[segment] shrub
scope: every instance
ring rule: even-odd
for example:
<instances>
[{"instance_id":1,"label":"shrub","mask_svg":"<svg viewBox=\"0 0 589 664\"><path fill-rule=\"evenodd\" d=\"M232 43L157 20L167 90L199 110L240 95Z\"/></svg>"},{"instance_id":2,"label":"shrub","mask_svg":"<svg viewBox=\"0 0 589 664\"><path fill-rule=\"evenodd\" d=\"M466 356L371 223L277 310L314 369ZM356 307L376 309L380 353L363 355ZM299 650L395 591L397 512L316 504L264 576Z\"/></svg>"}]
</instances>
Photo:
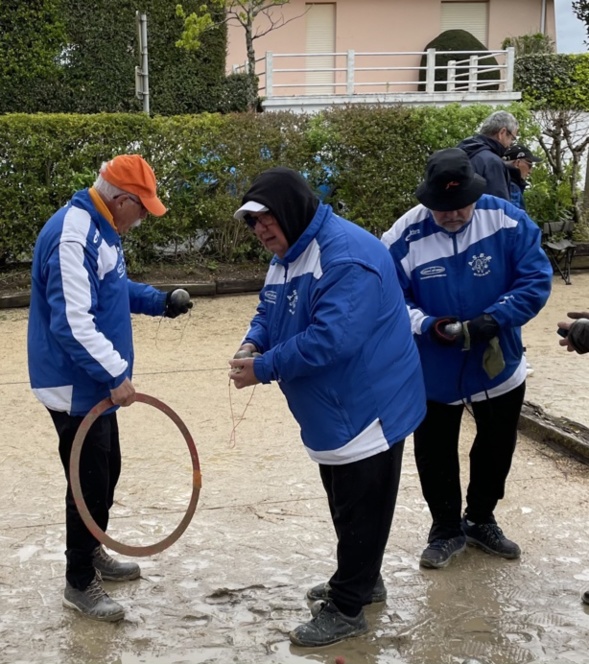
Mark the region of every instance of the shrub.
<instances>
[{"instance_id":1,"label":"shrub","mask_svg":"<svg viewBox=\"0 0 589 664\"><path fill-rule=\"evenodd\" d=\"M456 74L461 75L458 81L466 81L469 69L468 60L472 52L487 51L486 47L470 33L464 30L456 29L443 32L425 46L425 50L434 48L438 51L464 51L468 52L459 55L451 54L436 54L436 63L435 80L444 82L435 84L435 91L446 91L447 87L448 70L444 68L438 70L438 67L447 67L451 60L467 61L456 68ZM495 81L501 77L499 69L492 69L479 73L478 79L484 81ZM426 81L426 73L427 55L423 55L421 60L419 77L420 81ZM494 67L498 66L497 60L493 57L485 57L481 64L485 66ZM498 90L498 85L489 84L484 86L484 90ZM419 91L425 91L425 84L420 84Z\"/></svg>"},{"instance_id":2,"label":"shrub","mask_svg":"<svg viewBox=\"0 0 589 664\"><path fill-rule=\"evenodd\" d=\"M514 48L516 57L543 54L555 53L555 44L553 39L548 35L540 33L536 33L513 37L509 37L504 40L501 47L503 49L510 47Z\"/></svg>"},{"instance_id":3,"label":"shrub","mask_svg":"<svg viewBox=\"0 0 589 664\"><path fill-rule=\"evenodd\" d=\"M515 88L522 91L522 98L535 108L542 109L561 109L585 111L589 111L589 54L547 54L524 56L516 59L515 68Z\"/></svg>"},{"instance_id":4,"label":"shrub","mask_svg":"<svg viewBox=\"0 0 589 664\"><path fill-rule=\"evenodd\" d=\"M125 238L127 256L133 269L175 253L190 251L207 261L258 260L264 251L245 225L234 222L232 215L253 178L263 170L280 164L301 171L314 189L348 218L379 235L417 202L413 194L423 175L426 159L434 150L454 145L475 131L490 110L488 105L458 106L441 107L359 107L337 108L312 116L289 113L206 114L151 118L143 114L51 115L0 115L0 264L29 259L36 236L45 221L79 189L91 186L101 163L118 154L140 152L154 168L158 179L160 196L170 211L162 218L151 219ZM531 135L532 125L524 105L511 106L521 123L521 136Z\"/></svg>"}]
</instances>

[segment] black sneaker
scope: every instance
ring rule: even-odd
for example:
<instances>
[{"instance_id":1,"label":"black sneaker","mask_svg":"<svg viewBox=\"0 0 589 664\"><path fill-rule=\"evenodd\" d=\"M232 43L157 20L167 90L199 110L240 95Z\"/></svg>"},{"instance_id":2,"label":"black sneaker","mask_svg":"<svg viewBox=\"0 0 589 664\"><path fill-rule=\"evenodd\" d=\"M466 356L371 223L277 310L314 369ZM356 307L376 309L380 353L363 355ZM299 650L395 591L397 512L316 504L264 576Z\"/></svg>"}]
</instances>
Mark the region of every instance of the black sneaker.
<instances>
[{"instance_id":1,"label":"black sneaker","mask_svg":"<svg viewBox=\"0 0 589 664\"><path fill-rule=\"evenodd\" d=\"M330 585L326 582L317 585L308 590L306 596L309 600L316 601L327 601L330 597ZM369 603L376 603L385 602L387 597L387 591L381 575L379 575L372 593L371 600Z\"/></svg>"},{"instance_id":2,"label":"black sneaker","mask_svg":"<svg viewBox=\"0 0 589 664\"><path fill-rule=\"evenodd\" d=\"M463 518L463 527L466 537L466 541L470 546L474 546L492 554L508 559L516 559L520 557L521 553L520 547L514 542L505 537L500 527L496 523L472 524Z\"/></svg>"},{"instance_id":3,"label":"black sneaker","mask_svg":"<svg viewBox=\"0 0 589 664\"><path fill-rule=\"evenodd\" d=\"M73 588L67 581L62 601L65 607L75 609L87 617L95 620L109 622L115 622L124 618L124 608L119 604L110 598L100 585L100 578L98 574L85 590L80 590Z\"/></svg>"},{"instance_id":4,"label":"black sneaker","mask_svg":"<svg viewBox=\"0 0 589 664\"><path fill-rule=\"evenodd\" d=\"M581 597L581 598L583 602L584 603L589 605L589 590L585 590L587 591L584 591Z\"/></svg>"},{"instance_id":5,"label":"black sneaker","mask_svg":"<svg viewBox=\"0 0 589 664\"><path fill-rule=\"evenodd\" d=\"M289 637L293 644L304 647L318 647L330 645L352 637L359 636L366 633L368 629L363 610L354 617L347 616L340 612L331 601L319 602L312 607L313 619L290 632Z\"/></svg>"},{"instance_id":6,"label":"black sneaker","mask_svg":"<svg viewBox=\"0 0 589 664\"><path fill-rule=\"evenodd\" d=\"M137 579L140 575L140 568L138 564L133 562L121 562L116 560L107 553L101 545L94 550L93 557L93 564L95 569L100 573L102 580L111 581L125 581Z\"/></svg>"},{"instance_id":7,"label":"black sneaker","mask_svg":"<svg viewBox=\"0 0 589 664\"><path fill-rule=\"evenodd\" d=\"M464 551L466 546L466 538L461 535L451 538L445 539L439 538L434 540L428 544L427 548L423 551L419 562L421 567L437 569L446 567L453 557Z\"/></svg>"}]
</instances>

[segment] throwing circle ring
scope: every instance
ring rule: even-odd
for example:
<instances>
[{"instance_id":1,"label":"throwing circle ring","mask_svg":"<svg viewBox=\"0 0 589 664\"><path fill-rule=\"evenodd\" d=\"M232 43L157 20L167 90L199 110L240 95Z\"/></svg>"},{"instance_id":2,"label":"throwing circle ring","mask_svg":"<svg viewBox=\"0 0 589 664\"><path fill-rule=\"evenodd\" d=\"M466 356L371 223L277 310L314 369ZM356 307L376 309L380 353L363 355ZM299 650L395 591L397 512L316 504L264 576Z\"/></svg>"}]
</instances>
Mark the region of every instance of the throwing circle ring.
<instances>
[{"instance_id":1,"label":"throwing circle ring","mask_svg":"<svg viewBox=\"0 0 589 664\"><path fill-rule=\"evenodd\" d=\"M202 483L198 454L192 437L183 421L171 408L159 400L146 394L135 393L135 401L148 404L165 413L176 425L182 434L190 452L193 474L193 482L192 493L187 510L180 523L173 532L159 542L146 546L132 546L116 541L106 534L97 524L90 513L83 496L79 474L79 466L82 447L88 432L92 425L99 416L114 405L110 398L106 398L100 402L85 416L80 425L73 442L70 459L70 481L73 497L81 518L88 529L100 543L121 554L129 556L148 556L161 552L173 544L184 532L188 526L194 514L197 504Z\"/></svg>"}]
</instances>

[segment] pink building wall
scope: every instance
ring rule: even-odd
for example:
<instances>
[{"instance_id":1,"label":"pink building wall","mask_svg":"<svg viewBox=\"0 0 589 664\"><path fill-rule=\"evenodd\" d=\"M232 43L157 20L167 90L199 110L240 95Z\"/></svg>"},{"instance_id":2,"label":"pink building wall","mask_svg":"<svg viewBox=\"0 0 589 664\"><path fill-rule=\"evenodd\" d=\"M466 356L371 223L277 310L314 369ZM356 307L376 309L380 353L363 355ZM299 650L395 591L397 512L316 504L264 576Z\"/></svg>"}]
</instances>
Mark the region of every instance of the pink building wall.
<instances>
[{"instance_id":1,"label":"pink building wall","mask_svg":"<svg viewBox=\"0 0 589 664\"><path fill-rule=\"evenodd\" d=\"M337 0L335 4L336 21L335 52L343 53L352 48L356 52L408 52L423 51L428 43L441 32L441 0L427 0ZM507 37L540 32L542 0L489 0L488 36L486 46L491 50L500 49L502 41ZM290 23L254 41L256 57L261 59L268 50L275 54L304 53L306 33L305 0L291 0L289 4L273 10L274 18L281 15ZM228 35L227 72L231 71L233 65L243 65L246 59L244 31L240 26L229 26ZM356 66L418 66L421 58L417 54L383 59L364 57ZM545 32L555 40L555 23L554 0L546 0ZM280 58L275 61L275 68L304 68L305 58L292 59ZM281 75L281 83L305 82L305 73L294 73ZM417 71L396 72L395 80L416 81ZM371 72L364 74L365 81L382 81L386 74ZM269 24L264 16L259 16L255 28L264 29ZM345 82L345 72L335 74L335 82ZM345 59L340 56L335 64L336 68L345 66ZM257 66L257 73L265 71L263 62ZM346 91L340 86L336 86L333 92L342 93ZM296 94L296 90L289 89L287 94ZM280 90L275 89L273 94L280 94ZM265 84L263 75L261 85Z\"/></svg>"}]
</instances>

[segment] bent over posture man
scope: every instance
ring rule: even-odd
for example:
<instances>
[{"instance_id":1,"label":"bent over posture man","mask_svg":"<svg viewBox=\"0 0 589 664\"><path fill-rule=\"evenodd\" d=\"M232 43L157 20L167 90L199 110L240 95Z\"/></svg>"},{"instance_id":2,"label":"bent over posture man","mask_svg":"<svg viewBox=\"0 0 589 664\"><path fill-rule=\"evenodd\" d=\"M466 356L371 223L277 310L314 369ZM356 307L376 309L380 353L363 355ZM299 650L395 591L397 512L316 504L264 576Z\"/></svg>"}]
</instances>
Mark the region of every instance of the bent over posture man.
<instances>
[{"instance_id":1,"label":"bent over posture man","mask_svg":"<svg viewBox=\"0 0 589 664\"><path fill-rule=\"evenodd\" d=\"M321 204L301 175L287 168L273 168L256 177L235 216L249 225L263 245L274 254L260 296L260 304L242 343L240 356L249 352L256 357L232 359L230 377L238 388L277 380L301 429L302 440L311 458L318 463L337 537L337 568L328 582L310 589L306 596L318 602L312 607L313 618L290 633L291 641L300 646L324 646L368 631L362 605L385 600L386 592L380 571L395 507L405 437L412 433L425 414L425 396L417 351L413 343L407 311L390 256L380 242L368 232L334 214L330 206Z\"/></svg>"},{"instance_id":2,"label":"bent over posture man","mask_svg":"<svg viewBox=\"0 0 589 664\"><path fill-rule=\"evenodd\" d=\"M427 392L427 416L414 434L416 461L423 492L433 519L426 548L420 557L422 567L442 568L469 543L497 556L513 559L520 557L520 546L505 537L493 514L497 504L503 496L516 443L517 426L525 390L526 366L521 339L521 327L539 312L548 299L552 281L552 268L540 245L540 229L523 211L504 200L484 194L486 180L475 173L466 153L456 147L434 153L429 159L424 180L415 193L421 203L401 217L382 238L393 257L410 312L413 332L421 357ZM458 446L461 420L465 408L471 410L476 424L476 436L470 451L470 479L466 496L466 509L462 520Z\"/></svg>"},{"instance_id":3,"label":"bent over posture man","mask_svg":"<svg viewBox=\"0 0 589 664\"><path fill-rule=\"evenodd\" d=\"M110 557L83 523L72 496L69 471L72 444L82 419L101 400L109 396L115 406L129 406L135 401L135 390L131 381L133 358L131 312L172 317L188 311L192 304L178 299L174 292L166 293L128 279L120 236L141 223L149 212L160 217L167 210L156 195L156 179L151 167L138 155L121 155L104 164L92 188L77 192L69 202L49 219L38 236L34 251L28 337L28 356L30 380L34 394L47 408L59 437L59 452L67 481L66 506L66 581L63 603L90 618L105 621L117 621L124 617L124 608L108 596L101 587L100 580L122 581L139 578L140 570L136 563L121 563ZM122 463L115 407L98 418L87 433L80 458L80 481L84 499L93 518L105 532Z\"/></svg>"}]
</instances>

